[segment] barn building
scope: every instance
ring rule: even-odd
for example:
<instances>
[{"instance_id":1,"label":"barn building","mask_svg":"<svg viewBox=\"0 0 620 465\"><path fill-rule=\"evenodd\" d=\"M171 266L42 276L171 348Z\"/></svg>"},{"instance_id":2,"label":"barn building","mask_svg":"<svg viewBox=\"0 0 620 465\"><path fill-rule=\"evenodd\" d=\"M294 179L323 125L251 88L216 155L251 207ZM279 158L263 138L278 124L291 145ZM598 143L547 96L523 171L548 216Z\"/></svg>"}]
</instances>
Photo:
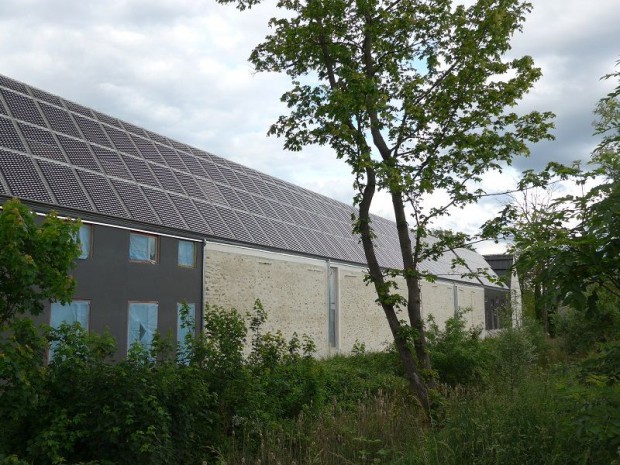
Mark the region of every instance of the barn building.
<instances>
[{"instance_id":1,"label":"barn building","mask_svg":"<svg viewBox=\"0 0 620 465\"><path fill-rule=\"evenodd\" d=\"M391 337L383 312L375 301L374 288L364 285L365 259L361 245L351 231L353 207L16 81L0 75L0 200L17 197L39 214L55 209L60 215L83 220L80 236L84 251L73 272L78 285L72 304L48 303L42 319L55 326L64 321L79 321L92 332L109 328L117 340L120 355L134 342L148 345L155 331L183 340L178 320L180 302L188 302L200 329L204 303L249 310L258 297L268 313L268 326L290 336L294 331L314 338L320 356L350 351L356 341L363 341L368 349L380 349ZM495 296L505 293L504 287L485 278L462 277L465 272L489 267L483 257L472 251L458 249L457 254L465 260L466 267L452 269L453 252L424 265L440 279L432 283L422 282L423 311L440 323L460 308L472 308L467 314L470 324L485 328L489 305L497 305ZM382 267L402 268L395 223L375 215L372 220L377 236L377 252Z\"/></svg>"}]
</instances>

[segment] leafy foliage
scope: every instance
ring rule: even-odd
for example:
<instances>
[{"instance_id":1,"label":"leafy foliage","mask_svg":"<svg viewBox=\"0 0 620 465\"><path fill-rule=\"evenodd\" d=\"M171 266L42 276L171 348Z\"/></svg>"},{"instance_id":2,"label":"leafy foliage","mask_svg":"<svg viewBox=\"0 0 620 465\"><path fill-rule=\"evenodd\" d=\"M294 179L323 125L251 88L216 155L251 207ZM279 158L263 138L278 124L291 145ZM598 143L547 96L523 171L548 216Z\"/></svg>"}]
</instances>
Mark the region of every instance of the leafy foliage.
<instances>
[{"instance_id":1,"label":"leafy foliage","mask_svg":"<svg viewBox=\"0 0 620 465\"><path fill-rule=\"evenodd\" d=\"M28 313L36 315L42 312L45 300L58 300L64 303L71 299L75 284L73 279L68 274L80 252L76 239L76 235L79 228L78 223L72 221L59 219L55 213L50 213L41 224L37 224L33 213L16 199L5 202L0 213L0 324L7 322L18 314Z\"/></svg>"},{"instance_id":2,"label":"leafy foliage","mask_svg":"<svg viewBox=\"0 0 620 465\"><path fill-rule=\"evenodd\" d=\"M515 155L528 155L528 144L549 137L551 113L532 112L523 116L511 110L541 75L530 56L506 59L511 36L519 30L532 5L518 0L480 0L467 7L444 0L365 1L331 0L281 1L276 5L283 12L269 22L273 32L251 53L250 60L258 72L284 72L291 77L292 88L282 96L290 111L271 126L269 133L285 138L284 147L295 152L310 144L329 145L352 169L357 194L353 202L360 208L353 229L360 236L369 268L368 282L373 284L391 330L406 373L422 405L429 406L426 388L417 370L416 363L403 334L410 334L403 325L415 329L415 354L422 369L430 369L421 310L420 279L434 279L420 264L464 243L465 236L445 236L436 241L427 239L433 221L455 208L477 201L484 192L475 186L485 172L500 171L503 163L509 164ZM376 190L383 190L391 196L397 226L403 267L384 271L377 259L370 210ZM426 209L424 200L436 193L446 194L446 204ZM221 3L235 3L241 11L257 4L259 0L217 0ZM401 275L407 283L406 298L399 294L393 277ZM401 321L396 312L407 307L408 324Z\"/></svg>"}]
</instances>

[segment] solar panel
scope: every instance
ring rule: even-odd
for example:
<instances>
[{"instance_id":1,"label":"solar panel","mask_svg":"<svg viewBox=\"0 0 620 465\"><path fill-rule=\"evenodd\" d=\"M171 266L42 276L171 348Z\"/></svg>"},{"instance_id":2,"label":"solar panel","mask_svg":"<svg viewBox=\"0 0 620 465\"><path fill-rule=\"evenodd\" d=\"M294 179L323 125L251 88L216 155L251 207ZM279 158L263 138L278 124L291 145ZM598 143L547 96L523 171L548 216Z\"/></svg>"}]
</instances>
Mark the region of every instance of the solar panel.
<instances>
[{"instance_id":1,"label":"solar panel","mask_svg":"<svg viewBox=\"0 0 620 465\"><path fill-rule=\"evenodd\" d=\"M93 115L90 109L83 106L70 101L65 100L64 103L66 107L67 108L72 111L88 117L92 119Z\"/></svg>"},{"instance_id":2,"label":"solar panel","mask_svg":"<svg viewBox=\"0 0 620 465\"><path fill-rule=\"evenodd\" d=\"M151 207L140 187L135 184L113 179L110 181L118 193L121 199L129 211L133 219L154 224L161 224L161 222Z\"/></svg>"},{"instance_id":3,"label":"solar panel","mask_svg":"<svg viewBox=\"0 0 620 465\"><path fill-rule=\"evenodd\" d=\"M254 216L254 219L260 227L261 229L269 238L272 246L282 249L286 249L287 247L286 241L284 241L278 232L277 228L275 227L274 222L266 218L259 216Z\"/></svg>"},{"instance_id":4,"label":"solar panel","mask_svg":"<svg viewBox=\"0 0 620 465\"><path fill-rule=\"evenodd\" d=\"M157 150L152 142L148 140L130 134L130 137L136 146L143 157L148 160L164 164L164 160Z\"/></svg>"},{"instance_id":5,"label":"solar panel","mask_svg":"<svg viewBox=\"0 0 620 465\"><path fill-rule=\"evenodd\" d=\"M116 152L96 146L90 146L106 174L126 179L131 181L133 178L127 169L121 158L121 156Z\"/></svg>"},{"instance_id":6,"label":"solar panel","mask_svg":"<svg viewBox=\"0 0 620 465\"><path fill-rule=\"evenodd\" d=\"M213 203L215 203L226 206L229 206L229 204L220 190L219 186L205 179L197 178L197 184L202 188L203 194L199 197Z\"/></svg>"},{"instance_id":7,"label":"solar panel","mask_svg":"<svg viewBox=\"0 0 620 465\"><path fill-rule=\"evenodd\" d=\"M230 230L219 214L214 205L198 201L193 201L194 204L204 219L211 229L214 236L227 239L234 239L234 235Z\"/></svg>"},{"instance_id":8,"label":"solar panel","mask_svg":"<svg viewBox=\"0 0 620 465\"><path fill-rule=\"evenodd\" d=\"M165 161L170 167L183 171L187 172L188 169L179 156L175 150L169 147L164 145L156 144L157 149L161 154Z\"/></svg>"},{"instance_id":9,"label":"solar panel","mask_svg":"<svg viewBox=\"0 0 620 465\"><path fill-rule=\"evenodd\" d=\"M92 110L92 112L99 121L118 128L121 128L121 123L115 118L113 118L107 115L94 110Z\"/></svg>"},{"instance_id":10,"label":"solar panel","mask_svg":"<svg viewBox=\"0 0 620 465\"><path fill-rule=\"evenodd\" d=\"M68 207L88 211L93 209L87 197L81 187L72 169L66 166L39 160L38 164L59 204Z\"/></svg>"},{"instance_id":11,"label":"solar panel","mask_svg":"<svg viewBox=\"0 0 620 465\"><path fill-rule=\"evenodd\" d=\"M128 134L118 129L110 127L104 127L105 130L113 144L117 150L138 157L142 157L138 151L134 145Z\"/></svg>"},{"instance_id":12,"label":"solar panel","mask_svg":"<svg viewBox=\"0 0 620 465\"><path fill-rule=\"evenodd\" d=\"M171 200L186 222L192 231L201 232L207 234L212 234L212 230L208 227L208 223L205 221L193 202L183 197L171 194L170 196Z\"/></svg>"},{"instance_id":13,"label":"solar panel","mask_svg":"<svg viewBox=\"0 0 620 465\"><path fill-rule=\"evenodd\" d=\"M46 126L44 121L38 109L32 100L20 94L4 89L0 89L0 91L4 97L12 114L17 118L40 126Z\"/></svg>"},{"instance_id":14,"label":"solar panel","mask_svg":"<svg viewBox=\"0 0 620 465\"><path fill-rule=\"evenodd\" d=\"M205 199L205 195L200 187L197 182L195 178L187 174L179 172L175 172L176 177L184 188L188 195L195 198L201 199ZM200 180L203 182L207 182L208 181Z\"/></svg>"},{"instance_id":15,"label":"solar panel","mask_svg":"<svg viewBox=\"0 0 620 465\"><path fill-rule=\"evenodd\" d=\"M2 161L0 168L4 177L7 182L13 196L36 201L48 203L53 203L52 199L45 187L43 181L40 177L31 159L24 155L12 153L0 149L0 158Z\"/></svg>"},{"instance_id":16,"label":"solar panel","mask_svg":"<svg viewBox=\"0 0 620 465\"><path fill-rule=\"evenodd\" d=\"M204 169L207 177L214 181L224 184L227 182L225 177L222 174L216 164L204 160L200 160L199 163L201 169Z\"/></svg>"},{"instance_id":17,"label":"solar panel","mask_svg":"<svg viewBox=\"0 0 620 465\"><path fill-rule=\"evenodd\" d=\"M0 117L0 134L3 136L0 142L4 147L20 151L25 152L25 148L13 124L10 120Z\"/></svg>"},{"instance_id":18,"label":"solar panel","mask_svg":"<svg viewBox=\"0 0 620 465\"><path fill-rule=\"evenodd\" d=\"M99 213L114 216L127 218L128 215L120 202L116 193L112 188L108 179L101 175L87 172L80 170L76 171L92 200L96 208Z\"/></svg>"},{"instance_id":19,"label":"solar panel","mask_svg":"<svg viewBox=\"0 0 620 465\"><path fill-rule=\"evenodd\" d=\"M236 194L235 190L228 186L223 184L218 186L219 191L220 191L228 204L232 207L243 210L245 207L243 203Z\"/></svg>"},{"instance_id":20,"label":"solar panel","mask_svg":"<svg viewBox=\"0 0 620 465\"><path fill-rule=\"evenodd\" d=\"M164 145L170 145L170 144L169 140L165 137L147 130L145 130L145 132L149 139L157 142Z\"/></svg>"},{"instance_id":21,"label":"solar panel","mask_svg":"<svg viewBox=\"0 0 620 465\"><path fill-rule=\"evenodd\" d=\"M81 139L81 135L66 111L62 109L54 107L44 103L40 103L41 109L48 121L52 129L57 132L67 134Z\"/></svg>"},{"instance_id":22,"label":"solar panel","mask_svg":"<svg viewBox=\"0 0 620 465\"><path fill-rule=\"evenodd\" d=\"M71 163L79 167L80 167L95 171L100 171L99 167L88 147L88 145L81 141L69 138L65 136L59 135L58 138L60 143Z\"/></svg>"},{"instance_id":23,"label":"solar panel","mask_svg":"<svg viewBox=\"0 0 620 465\"><path fill-rule=\"evenodd\" d=\"M27 142L33 154L37 156L46 158L62 162L67 162L67 160L57 145L52 146L47 144L38 142L33 140L28 140Z\"/></svg>"},{"instance_id":24,"label":"solar panel","mask_svg":"<svg viewBox=\"0 0 620 465\"><path fill-rule=\"evenodd\" d=\"M146 137L146 135L145 131L141 128L130 123L124 121L120 122L127 132L132 133L138 135L142 137Z\"/></svg>"},{"instance_id":25,"label":"solar panel","mask_svg":"<svg viewBox=\"0 0 620 465\"><path fill-rule=\"evenodd\" d=\"M251 177L243 173L237 172L236 174L241 184L246 191L256 194L260 194L261 193L253 181Z\"/></svg>"},{"instance_id":26,"label":"solar panel","mask_svg":"<svg viewBox=\"0 0 620 465\"><path fill-rule=\"evenodd\" d=\"M255 214L264 214L262 210L252 196L252 195L244 191L237 190L236 193L241 202L244 206L244 210L251 212Z\"/></svg>"},{"instance_id":27,"label":"solar panel","mask_svg":"<svg viewBox=\"0 0 620 465\"><path fill-rule=\"evenodd\" d=\"M27 89L25 85L21 83L4 76L0 76L0 85L4 86L22 93L27 94Z\"/></svg>"},{"instance_id":28,"label":"solar panel","mask_svg":"<svg viewBox=\"0 0 620 465\"><path fill-rule=\"evenodd\" d=\"M61 99L53 95L41 90L31 87L30 90L34 97L44 101L58 106L62 106Z\"/></svg>"},{"instance_id":29,"label":"solar panel","mask_svg":"<svg viewBox=\"0 0 620 465\"><path fill-rule=\"evenodd\" d=\"M296 239L295 235L290 231L287 224L280 222L274 222L274 225L278 232L278 233L282 238L286 245L285 249L302 252L305 250Z\"/></svg>"},{"instance_id":30,"label":"solar panel","mask_svg":"<svg viewBox=\"0 0 620 465\"><path fill-rule=\"evenodd\" d=\"M200 176L208 178L209 176L200 163L197 158L192 155L177 151L177 153L189 170L191 174Z\"/></svg>"},{"instance_id":31,"label":"solar panel","mask_svg":"<svg viewBox=\"0 0 620 465\"><path fill-rule=\"evenodd\" d=\"M212 161L214 157L213 155L209 153L202 150L197 149L193 147L188 147L193 154L200 158L205 160Z\"/></svg>"},{"instance_id":32,"label":"solar panel","mask_svg":"<svg viewBox=\"0 0 620 465\"><path fill-rule=\"evenodd\" d=\"M233 238L239 241L249 243L253 242L253 238L247 230L241 221L237 216L235 211L226 207L213 206L220 215L222 219L233 234Z\"/></svg>"},{"instance_id":33,"label":"solar panel","mask_svg":"<svg viewBox=\"0 0 620 465\"><path fill-rule=\"evenodd\" d=\"M268 236L263 232L258 223L253 216L248 213L237 211L235 213L250 235L252 242L261 245L268 246L272 245L270 240Z\"/></svg>"},{"instance_id":34,"label":"solar panel","mask_svg":"<svg viewBox=\"0 0 620 465\"><path fill-rule=\"evenodd\" d=\"M169 141L174 148L180 151L191 153L191 148L185 144L184 144L172 139L169 139Z\"/></svg>"},{"instance_id":35,"label":"solar panel","mask_svg":"<svg viewBox=\"0 0 620 465\"><path fill-rule=\"evenodd\" d=\"M8 115L8 113L3 103L0 100L0 114L4 115Z\"/></svg>"},{"instance_id":36,"label":"solar panel","mask_svg":"<svg viewBox=\"0 0 620 465\"><path fill-rule=\"evenodd\" d=\"M225 182L224 183L231 187L236 188L242 188L242 185L235 173L235 172L228 168L224 167L220 167L220 171L224 178L225 178Z\"/></svg>"},{"instance_id":37,"label":"solar panel","mask_svg":"<svg viewBox=\"0 0 620 465\"><path fill-rule=\"evenodd\" d=\"M174 172L168 168L163 167L155 164L149 164L149 165L162 187L166 190L182 194L186 193L177 179Z\"/></svg>"},{"instance_id":38,"label":"solar panel","mask_svg":"<svg viewBox=\"0 0 620 465\"><path fill-rule=\"evenodd\" d=\"M96 122L78 115L74 115L74 119L84 135L87 140L94 143L108 147L113 148L111 143L101 128L101 126Z\"/></svg>"},{"instance_id":39,"label":"solar panel","mask_svg":"<svg viewBox=\"0 0 620 465\"><path fill-rule=\"evenodd\" d=\"M152 186L157 187L161 187L152 173L151 173L148 162L147 164L143 159L134 158L123 154L123 160L134 177L138 182Z\"/></svg>"},{"instance_id":40,"label":"solar panel","mask_svg":"<svg viewBox=\"0 0 620 465\"><path fill-rule=\"evenodd\" d=\"M165 192L142 186L142 190L152 205L163 224L169 225L173 224L180 229L186 229L186 225L182 217L177 211L174 205L168 197Z\"/></svg>"},{"instance_id":41,"label":"solar panel","mask_svg":"<svg viewBox=\"0 0 620 465\"><path fill-rule=\"evenodd\" d=\"M278 219L280 218L276 210L274 209L269 200L262 197L256 197L255 195L254 200L255 200L266 217L273 219Z\"/></svg>"}]
</instances>

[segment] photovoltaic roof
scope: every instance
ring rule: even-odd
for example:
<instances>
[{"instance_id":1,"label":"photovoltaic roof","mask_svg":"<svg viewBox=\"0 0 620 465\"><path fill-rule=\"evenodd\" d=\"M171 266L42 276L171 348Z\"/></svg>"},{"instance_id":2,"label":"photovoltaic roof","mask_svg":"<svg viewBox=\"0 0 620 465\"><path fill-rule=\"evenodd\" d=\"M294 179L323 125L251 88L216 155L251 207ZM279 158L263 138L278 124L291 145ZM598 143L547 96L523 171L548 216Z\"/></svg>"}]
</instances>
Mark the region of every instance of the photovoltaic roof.
<instances>
[{"instance_id":1,"label":"photovoltaic roof","mask_svg":"<svg viewBox=\"0 0 620 465\"><path fill-rule=\"evenodd\" d=\"M357 237L351 233L351 215L356 212L353 207L109 116L0 75L0 194L60 207L199 234L210 238L359 264L365 264L364 254ZM377 234L377 254L382 267L402 268L395 223L373 215L373 226ZM425 265L429 271L448 279L490 285L488 281L460 276L465 271L451 267L453 255L447 254L439 260ZM482 257L468 252L467 257L477 268Z\"/></svg>"}]
</instances>

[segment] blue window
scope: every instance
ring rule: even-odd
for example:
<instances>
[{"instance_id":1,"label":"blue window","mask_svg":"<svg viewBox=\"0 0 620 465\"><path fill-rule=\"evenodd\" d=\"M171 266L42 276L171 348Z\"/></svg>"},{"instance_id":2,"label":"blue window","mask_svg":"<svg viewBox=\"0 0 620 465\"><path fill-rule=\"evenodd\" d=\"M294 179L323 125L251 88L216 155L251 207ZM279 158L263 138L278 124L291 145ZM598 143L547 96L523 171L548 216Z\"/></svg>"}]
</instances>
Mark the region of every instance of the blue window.
<instances>
[{"instance_id":1,"label":"blue window","mask_svg":"<svg viewBox=\"0 0 620 465\"><path fill-rule=\"evenodd\" d=\"M88 301L77 300L67 304L55 303L51 304L50 326L55 329L57 329L64 323L71 325L77 323L85 330L88 330L89 322L90 302ZM53 358L58 342L53 342L50 348L50 360Z\"/></svg>"},{"instance_id":2,"label":"blue window","mask_svg":"<svg viewBox=\"0 0 620 465\"><path fill-rule=\"evenodd\" d=\"M130 260L151 263L157 263L157 237L145 234L135 233L130 233L129 256Z\"/></svg>"},{"instance_id":3,"label":"blue window","mask_svg":"<svg viewBox=\"0 0 620 465\"><path fill-rule=\"evenodd\" d=\"M196 243L191 241L179 240L178 245L178 265L184 267L190 267L192 268L196 266Z\"/></svg>"},{"instance_id":4,"label":"blue window","mask_svg":"<svg viewBox=\"0 0 620 465\"><path fill-rule=\"evenodd\" d=\"M196 317L195 304L193 303L177 303L177 341L179 345L179 350L184 351L186 347L185 339L188 334L194 334ZM184 304L187 308L187 313L184 315Z\"/></svg>"},{"instance_id":5,"label":"blue window","mask_svg":"<svg viewBox=\"0 0 620 465\"><path fill-rule=\"evenodd\" d=\"M86 224L82 224L79 230L77 238L80 245L81 254L78 258L81 259L85 259L89 257L91 252L91 235L92 233L91 226Z\"/></svg>"},{"instance_id":6,"label":"blue window","mask_svg":"<svg viewBox=\"0 0 620 465\"><path fill-rule=\"evenodd\" d=\"M148 349L151 345L157 328L158 312L158 304L153 302L149 303L137 302L129 302L129 309L128 334L128 349L133 343L137 343Z\"/></svg>"}]
</instances>

